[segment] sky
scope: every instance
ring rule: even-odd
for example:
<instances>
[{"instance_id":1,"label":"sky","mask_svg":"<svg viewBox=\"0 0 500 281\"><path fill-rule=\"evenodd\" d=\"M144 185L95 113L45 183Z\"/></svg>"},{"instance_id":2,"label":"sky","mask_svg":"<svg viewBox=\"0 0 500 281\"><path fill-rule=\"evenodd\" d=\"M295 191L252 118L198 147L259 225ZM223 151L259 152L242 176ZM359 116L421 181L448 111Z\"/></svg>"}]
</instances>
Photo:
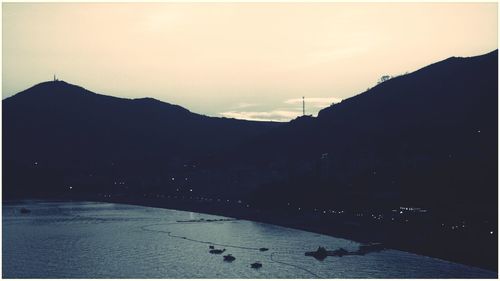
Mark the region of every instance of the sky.
<instances>
[{"instance_id":1,"label":"sky","mask_svg":"<svg viewBox=\"0 0 500 281\"><path fill-rule=\"evenodd\" d=\"M360 93L375 85L382 75L396 75L417 70L429 64L454 56L476 56L498 49L498 24L497 3L6 3L2 5L2 97L6 98L38 83L52 79L55 73L60 79L98 93L127 98L152 97L165 102L181 105L193 112L213 116L255 120L288 121L302 114L302 96L306 98L306 114L316 115L320 109Z\"/></svg>"}]
</instances>

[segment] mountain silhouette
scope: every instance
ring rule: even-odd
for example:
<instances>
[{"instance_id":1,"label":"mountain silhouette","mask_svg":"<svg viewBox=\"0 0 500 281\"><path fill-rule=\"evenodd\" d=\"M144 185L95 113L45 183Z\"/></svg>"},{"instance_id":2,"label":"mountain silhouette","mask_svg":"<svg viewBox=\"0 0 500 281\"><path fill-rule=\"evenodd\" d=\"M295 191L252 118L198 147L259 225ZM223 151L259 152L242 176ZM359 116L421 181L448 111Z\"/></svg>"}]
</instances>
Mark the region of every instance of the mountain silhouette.
<instances>
[{"instance_id":1,"label":"mountain silhouette","mask_svg":"<svg viewBox=\"0 0 500 281\"><path fill-rule=\"evenodd\" d=\"M375 207L390 204L408 204L467 212L463 207L468 206L478 212L488 212L497 207L498 55L496 51L485 55L467 58L453 57L384 82L363 93L321 110L317 117L303 116L287 123L259 122L209 117L193 113L181 107L151 99L125 99L100 95L62 81L43 82L3 101L4 196L48 195L66 192L68 185L77 185L79 192L116 191L115 181L126 181L127 189L120 192L147 192L174 193L186 188L187 184L180 185L170 179L180 176L190 179L189 186L199 193L251 198L255 204L273 207L292 201L305 205L359 205Z\"/></svg>"},{"instance_id":2,"label":"mountain silhouette","mask_svg":"<svg viewBox=\"0 0 500 281\"><path fill-rule=\"evenodd\" d=\"M259 122L209 117L193 113L182 107L162 102L151 98L131 99L118 98L97 94L80 87L61 81L49 81L34 86L3 101L3 140L5 183L4 195L15 194L42 194L50 195L52 189L59 190L79 178L92 174L94 178L101 177L101 181L114 182L114 178L129 175L139 179L162 176L174 166L182 166L184 162L207 157L214 151L229 148L245 139L254 137L279 124L271 122ZM36 173L36 181L27 174ZM48 180L47 186L39 186Z\"/></svg>"},{"instance_id":3,"label":"mountain silhouette","mask_svg":"<svg viewBox=\"0 0 500 281\"><path fill-rule=\"evenodd\" d=\"M363 93L321 110L316 118L300 117L255 139L250 147L239 147L238 151L252 151L245 155L238 155L250 165L273 168L261 169L262 173L279 175L272 181L262 185L260 189L254 196L257 202L270 205L282 204L295 201L303 205L346 206L366 206L407 204L430 207L463 213L481 211L491 214L497 208L498 94L498 51L484 55L467 58L453 57L431 65L409 74L393 78L374 87Z\"/></svg>"}]
</instances>

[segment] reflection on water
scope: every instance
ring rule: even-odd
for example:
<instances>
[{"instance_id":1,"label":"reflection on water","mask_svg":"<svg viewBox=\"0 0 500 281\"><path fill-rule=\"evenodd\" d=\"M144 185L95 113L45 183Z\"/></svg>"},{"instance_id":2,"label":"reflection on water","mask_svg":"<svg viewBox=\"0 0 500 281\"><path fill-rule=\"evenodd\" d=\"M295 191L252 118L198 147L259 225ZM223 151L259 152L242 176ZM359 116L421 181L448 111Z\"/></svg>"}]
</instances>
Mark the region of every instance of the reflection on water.
<instances>
[{"instance_id":1,"label":"reflection on water","mask_svg":"<svg viewBox=\"0 0 500 281\"><path fill-rule=\"evenodd\" d=\"M344 248L351 251L357 250L359 244L351 241L271 225L240 220L205 222L176 222L182 221L223 218L218 216L187 212L116 204L84 202L76 203L27 202L23 204L3 204L2 264L3 277L40 278L338 278L384 278L496 277L496 273L436 259L393 250L359 256L329 257L322 261L304 256L304 252L324 246L329 249ZM231 263L223 261L222 256L208 253L210 245L227 251L223 254L231 254L237 259ZM257 270L249 266L257 260L264 266ZM30 209L31 214L22 214L18 211L23 207ZM270 249L264 252L258 250L263 247Z\"/></svg>"}]
</instances>

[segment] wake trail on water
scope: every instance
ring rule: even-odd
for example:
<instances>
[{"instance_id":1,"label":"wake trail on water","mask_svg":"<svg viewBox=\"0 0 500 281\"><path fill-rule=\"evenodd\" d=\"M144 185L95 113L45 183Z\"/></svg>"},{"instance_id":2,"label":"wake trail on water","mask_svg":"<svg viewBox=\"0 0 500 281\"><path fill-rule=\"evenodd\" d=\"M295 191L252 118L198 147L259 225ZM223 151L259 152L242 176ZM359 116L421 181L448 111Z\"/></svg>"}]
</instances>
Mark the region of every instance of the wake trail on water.
<instances>
[{"instance_id":1,"label":"wake trail on water","mask_svg":"<svg viewBox=\"0 0 500 281\"><path fill-rule=\"evenodd\" d=\"M276 254L279 252L273 252L272 254L271 252L270 258L272 261L277 263L293 267L304 271L316 277L317 278L324 278L307 269L297 265L280 261L275 259L274 256L274 254Z\"/></svg>"},{"instance_id":2,"label":"wake trail on water","mask_svg":"<svg viewBox=\"0 0 500 281\"><path fill-rule=\"evenodd\" d=\"M194 239L189 238L184 236L175 235L170 231L158 230L154 229L150 229L148 228L154 226L179 224L181 223L168 223L166 224L157 224L142 226L141 229L142 230L151 232L164 233L168 235L173 238L177 238L194 242L205 244L214 245L231 248L235 248L249 250L260 250L260 248L247 247L234 245L226 244L222 244L209 241L205 241Z\"/></svg>"},{"instance_id":3,"label":"wake trail on water","mask_svg":"<svg viewBox=\"0 0 500 281\"><path fill-rule=\"evenodd\" d=\"M139 228L144 231L158 233L162 233L166 234L170 237L194 242L204 244L215 245L223 247L234 248L249 250L255 250L259 251L260 248L247 247L235 245L225 244L216 243L211 241L205 241L201 240L193 239L183 236L175 235L170 231L160 230L154 229L150 229L150 227L159 226L172 225L181 224L183 223L174 222L176 223L170 223L154 224L142 226ZM322 278L322 277L311 271L303 267L293 264L280 261L274 258L274 255L280 252L272 252L270 255L270 260L273 262L293 267L297 269L302 270L308 273L317 278Z\"/></svg>"}]
</instances>

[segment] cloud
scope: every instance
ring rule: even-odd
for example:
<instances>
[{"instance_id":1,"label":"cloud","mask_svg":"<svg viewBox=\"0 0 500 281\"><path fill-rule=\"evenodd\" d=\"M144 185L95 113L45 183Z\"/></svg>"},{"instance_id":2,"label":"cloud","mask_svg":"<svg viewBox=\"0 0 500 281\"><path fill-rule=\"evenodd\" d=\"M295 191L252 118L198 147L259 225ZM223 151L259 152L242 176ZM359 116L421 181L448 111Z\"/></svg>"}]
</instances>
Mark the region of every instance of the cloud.
<instances>
[{"instance_id":1,"label":"cloud","mask_svg":"<svg viewBox=\"0 0 500 281\"><path fill-rule=\"evenodd\" d=\"M235 110L228 111L220 113L220 115L229 118L257 121L268 121L287 122L297 117L302 115L302 98L296 98L294 99L290 99L283 101L283 106L278 106L277 108L266 111L239 111L242 109L259 106L258 104L250 103L239 103L234 106ZM342 101L342 98L330 97L314 97L310 98L305 98L306 106L306 113L316 115L319 110L329 106L333 103L338 103Z\"/></svg>"},{"instance_id":2,"label":"cloud","mask_svg":"<svg viewBox=\"0 0 500 281\"><path fill-rule=\"evenodd\" d=\"M219 113L223 116L229 118L241 119L257 121L276 121L281 122L288 121L292 120L303 113L299 111L277 110L270 111L231 111Z\"/></svg>"},{"instance_id":3,"label":"cloud","mask_svg":"<svg viewBox=\"0 0 500 281\"><path fill-rule=\"evenodd\" d=\"M342 99L341 98L333 97L325 97L327 98L320 97L307 98L307 96L305 99L306 109L307 107L320 108L324 108L329 106L333 103L338 103L342 101ZM294 105L302 105L302 98L297 98L295 99L290 99L285 101L285 104Z\"/></svg>"}]
</instances>

